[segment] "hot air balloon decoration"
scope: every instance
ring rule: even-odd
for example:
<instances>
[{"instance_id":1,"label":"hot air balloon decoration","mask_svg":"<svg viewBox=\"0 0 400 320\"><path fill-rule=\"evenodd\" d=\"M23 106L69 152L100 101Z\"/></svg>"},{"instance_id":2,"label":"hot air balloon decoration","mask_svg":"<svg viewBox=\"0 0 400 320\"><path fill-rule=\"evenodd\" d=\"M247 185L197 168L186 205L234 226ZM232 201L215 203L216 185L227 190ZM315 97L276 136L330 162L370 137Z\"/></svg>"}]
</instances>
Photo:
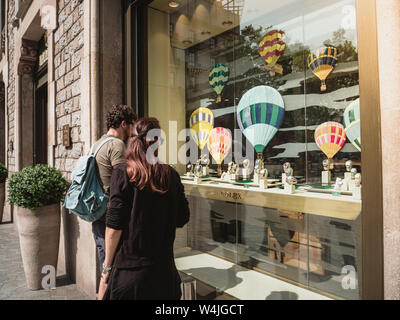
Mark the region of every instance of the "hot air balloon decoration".
<instances>
[{"instance_id":1,"label":"hot air balloon decoration","mask_svg":"<svg viewBox=\"0 0 400 320\"><path fill-rule=\"evenodd\" d=\"M242 97L237 108L237 118L238 124L242 132L256 150L258 159L262 159L262 155L263 151L267 145L275 135L283 121L285 111L283 98L277 90L268 86L257 86L246 92Z\"/></svg>"},{"instance_id":2,"label":"hot air balloon decoration","mask_svg":"<svg viewBox=\"0 0 400 320\"><path fill-rule=\"evenodd\" d=\"M222 174L221 164L230 150L232 145L232 137L230 132L228 129L221 127L215 127L211 132L209 136L208 145L207 145L210 153L216 162L218 166L218 176L220 177Z\"/></svg>"},{"instance_id":3,"label":"hot air balloon decoration","mask_svg":"<svg viewBox=\"0 0 400 320\"><path fill-rule=\"evenodd\" d=\"M270 70L271 76L275 76L275 72L282 74L283 70L282 66L278 65L277 62L284 53L286 48L285 33L282 31L275 30L271 30L263 37L259 44L259 54L267 64L264 68Z\"/></svg>"},{"instance_id":4,"label":"hot air balloon decoration","mask_svg":"<svg viewBox=\"0 0 400 320\"><path fill-rule=\"evenodd\" d=\"M314 134L316 145L321 149L328 159L332 159L340 149L344 146L346 139L346 134L343 125L337 122L326 122L317 127Z\"/></svg>"},{"instance_id":5,"label":"hot air balloon decoration","mask_svg":"<svg viewBox=\"0 0 400 320\"><path fill-rule=\"evenodd\" d=\"M229 77L229 71L228 67L223 64L216 64L211 70L209 74L209 83L214 90L217 94L217 103L221 102L221 94L224 88L228 81Z\"/></svg>"},{"instance_id":6,"label":"hot air balloon decoration","mask_svg":"<svg viewBox=\"0 0 400 320\"><path fill-rule=\"evenodd\" d=\"M357 150L361 152L361 140L360 117L360 99L357 99L350 104L344 111L344 125L346 134L348 138L353 145Z\"/></svg>"},{"instance_id":7,"label":"hot air balloon decoration","mask_svg":"<svg viewBox=\"0 0 400 320\"><path fill-rule=\"evenodd\" d=\"M344 145L346 140L346 134L343 125L337 122L326 122L317 127L314 134L315 141L317 145L323 152L328 158L323 161L324 170L322 173L322 183L329 184L331 179L330 169L332 169L333 165L331 160L336 154Z\"/></svg>"},{"instance_id":8,"label":"hot air balloon decoration","mask_svg":"<svg viewBox=\"0 0 400 320\"><path fill-rule=\"evenodd\" d=\"M313 53L308 56L308 66L314 74L316 76L321 80L321 91L326 91L327 87L326 86L326 80L329 75L333 70L337 63L338 48L331 46L327 46L317 50Z\"/></svg>"},{"instance_id":9,"label":"hot air balloon decoration","mask_svg":"<svg viewBox=\"0 0 400 320\"><path fill-rule=\"evenodd\" d=\"M204 107L200 107L193 112L190 117L189 122L192 137L198 146L201 152L204 148L208 141L209 134L213 128L214 124L214 116L213 112L209 109Z\"/></svg>"}]
</instances>

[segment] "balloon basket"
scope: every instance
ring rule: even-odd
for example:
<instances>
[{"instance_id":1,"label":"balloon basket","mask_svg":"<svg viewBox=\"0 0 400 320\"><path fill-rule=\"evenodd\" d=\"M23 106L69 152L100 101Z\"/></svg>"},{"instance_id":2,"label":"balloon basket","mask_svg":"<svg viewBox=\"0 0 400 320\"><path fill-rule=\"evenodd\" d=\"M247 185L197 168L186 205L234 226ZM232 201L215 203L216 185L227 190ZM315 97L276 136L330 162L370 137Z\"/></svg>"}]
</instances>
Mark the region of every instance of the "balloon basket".
<instances>
[{"instance_id":1,"label":"balloon basket","mask_svg":"<svg viewBox=\"0 0 400 320\"><path fill-rule=\"evenodd\" d=\"M218 177L221 177L222 175L222 171L221 164L218 164L217 173Z\"/></svg>"},{"instance_id":2,"label":"balloon basket","mask_svg":"<svg viewBox=\"0 0 400 320\"><path fill-rule=\"evenodd\" d=\"M323 92L327 90L327 87L325 82L324 80L321 84L321 91Z\"/></svg>"},{"instance_id":3,"label":"balloon basket","mask_svg":"<svg viewBox=\"0 0 400 320\"><path fill-rule=\"evenodd\" d=\"M276 74L283 75L283 67L281 65L277 64L273 66L265 65L260 68L262 68L270 71L270 76L275 76Z\"/></svg>"},{"instance_id":4,"label":"balloon basket","mask_svg":"<svg viewBox=\"0 0 400 320\"><path fill-rule=\"evenodd\" d=\"M218 95L216 102L219 103L223 100L222 99L220 95Z\"/></svg>"}]
</instances>

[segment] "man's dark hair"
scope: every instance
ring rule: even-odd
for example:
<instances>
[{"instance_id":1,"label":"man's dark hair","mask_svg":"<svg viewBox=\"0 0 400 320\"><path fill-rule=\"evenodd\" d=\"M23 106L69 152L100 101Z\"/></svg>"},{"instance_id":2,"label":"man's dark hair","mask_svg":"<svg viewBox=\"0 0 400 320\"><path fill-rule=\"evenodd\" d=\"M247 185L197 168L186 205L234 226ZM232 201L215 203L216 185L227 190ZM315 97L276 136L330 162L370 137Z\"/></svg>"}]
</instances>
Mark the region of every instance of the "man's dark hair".
<instances>
[{"instance_id":1,"label":"man's dark hair","mask_svg":"<svg viewBox=\"0 0 400 320\"><path fill-rule=\"evenodd\" d=\"M133 124L133 122L137 120L137 116L132 107L125 105L113 105L111 109L107 114L106 124L107 126L107 130L111 128L115 129L119 128L123 120L125 120L127 124Z\"/></svg>"}]
</instances>

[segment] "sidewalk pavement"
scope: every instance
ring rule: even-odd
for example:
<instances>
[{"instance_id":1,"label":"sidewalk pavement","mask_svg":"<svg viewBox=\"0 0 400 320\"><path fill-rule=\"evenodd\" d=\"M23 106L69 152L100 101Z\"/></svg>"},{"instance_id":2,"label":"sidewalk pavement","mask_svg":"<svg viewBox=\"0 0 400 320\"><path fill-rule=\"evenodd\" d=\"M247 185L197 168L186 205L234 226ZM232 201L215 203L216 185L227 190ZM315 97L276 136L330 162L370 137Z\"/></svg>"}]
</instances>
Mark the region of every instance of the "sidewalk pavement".
<instances>
[{"instance_id":1,"label":"sidewalk pavement","mask_svg":"<svg viewBox=\"0 0 400 320\"><path fill-rule=\"evenodd\" d=\"M75 284L71 284L68 279L62 278L57 278L56 283L56 289L52 290L42 290L32 291L27 288L25 278L20 250L18 232L15 224L0 224L0 300L91 300L88 296L80 291Z\"/></svg>"}]
</instances>

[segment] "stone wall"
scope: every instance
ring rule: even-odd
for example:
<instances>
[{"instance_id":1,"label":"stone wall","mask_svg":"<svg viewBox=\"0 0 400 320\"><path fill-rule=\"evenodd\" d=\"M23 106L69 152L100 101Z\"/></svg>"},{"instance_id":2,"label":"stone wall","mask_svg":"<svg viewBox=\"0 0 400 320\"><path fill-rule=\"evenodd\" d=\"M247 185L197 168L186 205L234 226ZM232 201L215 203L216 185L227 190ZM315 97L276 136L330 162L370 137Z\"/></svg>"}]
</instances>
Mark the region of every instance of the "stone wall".
<instances>
[{"instance_id":1,"label":"stone wall","mask_svg":"<svg viewBox=\"0 0 400 320\"><path fill-rule=\"evenodd\" d=\"M58 28L54 34L54 62L56 87L56 91L57 145L55 149L55 167L61 170L66 178L70 179L70 174L83 151L83 143L81 140L81 108L80 104L81 88L81 62L83 55L84 36L83 31L84 27L83 6L83 0L58 0ZM67 123L71 129L71 138L72 146L67 148L62 145L62 129Z\"/></svg>"}]
</instances>

